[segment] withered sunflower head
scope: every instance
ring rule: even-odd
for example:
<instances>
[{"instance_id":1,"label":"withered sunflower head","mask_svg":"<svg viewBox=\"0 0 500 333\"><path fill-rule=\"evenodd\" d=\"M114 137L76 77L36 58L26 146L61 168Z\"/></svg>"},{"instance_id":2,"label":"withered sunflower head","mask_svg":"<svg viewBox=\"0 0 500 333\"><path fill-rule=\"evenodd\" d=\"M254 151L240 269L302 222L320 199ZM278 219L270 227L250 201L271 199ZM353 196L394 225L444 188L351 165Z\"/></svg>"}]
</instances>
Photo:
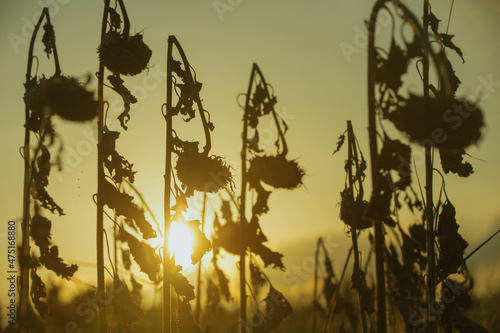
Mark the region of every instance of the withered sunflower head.
<instances>
[{"instance_id":1,"label":"withered sunflower head","mask_svg":"<svg viewBox=\"0 0 500 333\"><path fill-rule=\"evenodd\" d=\"M43 110L48 108L52 114L55 114L66 120L81 122L90 120L96 117L97 113L97 102L94 98L92 92L85 90L84 86L79 83L75 78L63 76L55 76L48 79L42 79L36 84L29 88L26 92L24 98L26 104L32 111L41 115Z\"/></svg>"},{"instance_id":2,"label":"withered sunflower head","mask_svg":"<svg viewBox=\"0 0 500 333\"><path fill-rule=\"evenodd\" d=\"M226 164L222 157L216 156L208 156L193 150L190 150L179 153L176 166L175 167L178 178L183 185L190 190L196 190L202 192L214 193L228 185L232 186L232 175L230 171L230 167Z\"/></svg>"},{"instance_id":3,"label":"withered sunflower head","mask_svg":"<svg viewBox=\"0 0 500 333\"><path fill-rule=\"evenodd\" d=\"M387 115L387 118L393 122L397 129L406 133L412 141L416 142L422 145L428 144L441 149L450 150L462 150L469 146L478 142L481 136L481 131L484 124L483 114L477 105L464 99L456 98L430 98L426 99L421 96L410 95L409 98L398 105L397 109Z\"/></svg>"},{"instance_id":4,"label":"withered sunflower head","mask_svg":"<svg viewBox=\"0 0 500 333\"><path fill-rule=\"evenodd\" d=\"M127 37L116 31L112 30L107 32L98 49L99 58L105 67L114 73L133 76L138 74L147 68L152 52L148 46L144 43L142 33Z\"/></svg>"},{"instance_id":5,"label":"withered sunflower head","mask_svg":"<svg viewBox=\"0 0 500 333\"><path fill-rule=\"evenodd\" d=\"M285 156L280 155L276 156L257 156L251 160L248 172L250 182L254 182L260 180L267 184L276 188L294 189L302 184L302 178L305 173L295 160L287 160Z\"/></svg>"}]
</instances>

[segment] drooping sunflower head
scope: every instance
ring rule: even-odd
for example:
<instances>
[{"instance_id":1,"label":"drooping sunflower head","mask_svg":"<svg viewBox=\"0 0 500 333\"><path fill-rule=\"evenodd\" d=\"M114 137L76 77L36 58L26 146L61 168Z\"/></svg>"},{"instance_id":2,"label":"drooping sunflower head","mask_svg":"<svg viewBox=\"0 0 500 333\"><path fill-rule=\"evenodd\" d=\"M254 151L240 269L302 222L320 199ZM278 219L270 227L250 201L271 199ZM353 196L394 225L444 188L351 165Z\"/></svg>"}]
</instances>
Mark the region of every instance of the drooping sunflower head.
<instances>
[{"instance_id":1,"label":"drooping sunflower head","mask_svg":"<svg viewBox=\"0 0 500 333\"><path fill-rule=\"evenodd\" d=\"M222 157L211 155L213 156L207 156L207 155L194 150L190 150L179 153L176 165L175 167L178 178L185 187L191 190L196 190L202 192L214 193L228 185L232 186L232 175L229 167Z\"/></svg>"},{"instance_id":2,"label":"drooping sunflower head","mask_svg":"<svg viewBox=\"0 0 500 333\"><path fill-rule=\"evenodd\" d=\"M276 156L257 156L251 160L248 172L250 182L254 182L260 180L269 185L278 188L293 189L303 184L302 179L305 173L295 160L287 160L285 156L280 155Z\"/></svg>"},{"instance_id":3,"label":"drooping sunflower head","mask_svg":"<svg viewBox=\"0 0 500 333\"><path fill-rule=\"evenodd\" d=\"M98 48L99 59L103 64L104 66L114 73L132 76L138 74L147 68L152 52L150 48L144 43L142 34L138 34L126 37L117 31L111 30L106 34Z\"/></svg>"},{"instance_id":4,"label":"drooping sunflower head","mask_svg":"<svg viewBox=\"0 0 500 333\"><path fill-rule=\"evenodd\" d=\"M84 86L73 77L61 76L57 75L48 79L43 78L40 81L28 88L24 96L27 107L40 116L47 110L52 114L55 114L66 120L81 122L90 120L96 117L97 113L97 102L94 98L92 92L86 90Z\"/></svg>"}]
</instances>

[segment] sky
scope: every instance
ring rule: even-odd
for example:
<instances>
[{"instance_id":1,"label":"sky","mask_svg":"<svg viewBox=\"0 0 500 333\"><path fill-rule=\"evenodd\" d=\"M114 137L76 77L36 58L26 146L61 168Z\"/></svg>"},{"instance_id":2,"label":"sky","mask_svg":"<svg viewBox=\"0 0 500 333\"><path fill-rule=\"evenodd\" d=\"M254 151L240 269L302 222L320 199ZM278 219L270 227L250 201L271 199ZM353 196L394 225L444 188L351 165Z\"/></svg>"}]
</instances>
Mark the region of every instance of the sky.
<instances>
[{"instance_id":1,"label":"sky","mask_svg":"<svg viewBox=\"0 0 500 333\"><path fill-rule=\"evenodd\" d=\"M203 86L201 96L215 126L212 153L225 157L235 169L235 183L239 184L242 112L237 103L237 95L246 91L252 63L258 64L278 98L277 110L288 123L287 139L290 158L296 158L306 171L303 188L292 191L274 191L270 200L270 212L260 221L272 249L283 253L287 273L275 272L270 274L285 291L294 291L298 284L306 292L312 275L310 263L318 236L327 238L339 271L350 245L344 225L338 218L340 194L344 186L344 152L332 156L337 138L345 129L347 120L351 119L362 150L368 158L367 117L367 53L364 21L369 18L374 1L348 0L327 1L253 0L185 1L130 1L126 3L133 32L143 32L145 41L153 51L149 70L135 77L125 79L125 84L140 100L132 109L129 131L121 133L117 148L137 169L136 184L157 217L162 217L165 128L160 106L165 102L166 41L169 35L176 35ZM44 6L49 6L63 74L92 79L90 86L95 88L98 63L96 51L99 42L103 1L53 0L27 1L3 0L0 6L0 49L1 133L0 150L3 160L1 167L0 222L0 251L6 251L6 222L22 217L23 160L19 153L24 138L24 86L29 41L34 23ZM500 228L500 151L497 146L500 141L500 46L497 42L500 30L500 6L496 0L461 0L454 3L449 30L464 53L465 63L452 53L450 58L462 82L457 95L480 100L486 123L481 142L467 150L476 172L470 178L462 179L454 175L445 176L448 196L457 209L457 219L470 251ZM96 126L94 122L81 125L58 120L54 123L64 139L63 172L51 174L49 190L66 212L65 218L54 218L52 239L60 248L60 255L68 261L80 264L79 279L95 285L95 206L91 197L96 191ZM477 289L487 291L500 280L499 261L491 253L500 248L497 238L469 260L471 267L477 267ZM444 27L447 22L451 1L430 1L434 12ZM44 55L39 34L36 52L39 59L39 74L53 75L53 65ZM120 109L120 98L108 90L106 96L110 103L110 127ZM421 1L403 1L421 18ZM425 176L421 158L415 165L421 180ZM423 148L412 146L414 153L421 156ZM275 134L270 124L266 129L270 137ZM216 209L218 200L214 196L211 201ZM410 216L406 225L417 220Z\"/></svg>"}]
</instances>

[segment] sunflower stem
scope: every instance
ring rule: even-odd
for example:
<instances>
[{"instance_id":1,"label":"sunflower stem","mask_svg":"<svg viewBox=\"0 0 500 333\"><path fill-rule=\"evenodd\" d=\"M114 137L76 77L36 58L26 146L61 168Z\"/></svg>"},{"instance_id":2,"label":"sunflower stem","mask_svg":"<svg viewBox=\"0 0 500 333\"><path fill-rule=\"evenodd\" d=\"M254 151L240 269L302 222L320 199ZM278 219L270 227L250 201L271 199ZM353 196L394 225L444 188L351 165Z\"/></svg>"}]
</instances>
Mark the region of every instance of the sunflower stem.
<instances>
[{"instance_id":1,"label":"sunflower stem","mask_svg":"<svg viewBox=\"0 0 500 333\"><path fill-rule=\"evenodd\" d=\"M104 65L99 60L98 81L98 124L97 167L97 212L96 235L97 259L97 293L96 302L104 297L106 292L105 286L104 263L104 202L103 198L104 194L105 175L104 170L105 152L101 144L103 138L105 121L104 116ZM97 303L98 326L100 333L107 333L107 321L105 309L103 306ZM101 31L101 43L106 33L110 0L105 0Z\"/></svg>"},{"instance_id":2,"label":"sunflower stem","mask_svg":"<svg viewBox=\"0 0 500 333\"><path fill-rule=\"evenodd\" d=\"M175 40L175 36L169 36L168 40L167 59L167 72L166 111L165 117L166 123L166 155L165 159L164 188L164 234L163 257L163 303L162 327L164 333L171 333L171 293L170 270L171 265L169 245L168 243L171 224L171 213L170 209L171 205L170 199L171 179L171 168L172 150L173 146L172 139L173 120L172 113L172 85L173 83L171 62L173 61L172 54L172 48Z\"/></svg>"},{"instance_id":3,"label":"sunflower stem","mask_svg":"<svg viewBox=\"0 0 500 333\"><path fill-rule=\"evenodd\" d=\"M19 259L21 274L20 303L20 312L18 320L20 332L23 333L27 332L29 300L29 277L30 269L29 265L30 259L30 191L31 187L30 148L30 130L29 126L30 116L30 111L27 105L25 105L25 128L23 152L24 164L23 204L23 214L21 227L22 229L22 244L21 255ZM25 87L28 87L31 82L32 76L31 74L34 56L34 46L37 34L44 17L48 15L48 8L44 8L37 23L34 28L30 43L28 58Z\"/></svg>"}]
</instances>

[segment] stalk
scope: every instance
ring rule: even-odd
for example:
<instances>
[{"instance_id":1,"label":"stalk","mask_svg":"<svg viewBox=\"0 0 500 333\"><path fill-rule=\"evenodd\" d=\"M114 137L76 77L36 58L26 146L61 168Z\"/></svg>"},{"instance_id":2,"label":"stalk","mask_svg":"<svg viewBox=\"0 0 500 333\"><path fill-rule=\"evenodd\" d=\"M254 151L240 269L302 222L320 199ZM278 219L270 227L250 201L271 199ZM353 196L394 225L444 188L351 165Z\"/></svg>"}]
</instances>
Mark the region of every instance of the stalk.
<instances>
[{"instance_id":1,"label":"stalk","mask_svg":"<svg viewBox=\"0 0 500 333\"><path fill-rule=\"evenodd\" d=\"M371 159L372 183L373 192L379 189L384 180L375 166L378 164L378 154L376 124L375 95L374 72L375 46L374 39L376 22L378 11L384 4L381 2L377 2L371 16L369 27L368 56L369 61L368 68L368 95L369 111L368 115L369 129L370 155ZM383 333L387 332L386 313L386 299L384 260L384 236L382 222L381 220L373 220L375 243L376 288L377 314L377 333Z\"/></svg>"},{"instance_id":2,"label":"stalk","mask_svg":"<svg viewBox=\"0 0 500 333\"><path fill-rule=\"evenodd\" d=\"M164 116L166 120L166 157L165 161L164 188L164 235L163 258L163 304L162 327L164 333L171 333L171 287L169 270L170 264L170 251L168 245L168 239L171 225L170 200L171 176L172 141L172 92L172 70L169 64L172 58L172 51L173 39L176 38L170 35L168 39L167 60L167 77L166 106L166 113Z\"/></svg>"},{"instance_id":3,"label":"stalk","mask_svg":"<svg viewBox=\"0 0 500 333\"><path fill-rule=\"evenodd\" d=\"M340 292L340 290L347 268L353 250L352 246L349 250L339 281L336 289L329 304L325 321L323 329L323 333L328 333L330 328L330 324L333 317L334 312L336 305ZM325 255L326 256L328 255L323 243L322 243Z\"/></svg>"},{"instance_id":4,"label":"stalk","mask_svg":"<svg viewBox=\"0 0 500 333\"><path fill-rule=\"evenodd\" d=\"M321 238L319 238L317 244L317 246L315 252L315 259L314 280L313 298L312 307L313 314L312 329L312 333L316 333L316 305L317 295L318 275L318 269L319 263L318 261L319 253Z\"/></svg>"},{"instance_id":5,"label":"stalk","mask_svg":"<svg viewBox=\"0 0 500 333\"><path fill-rule=\"evenodd\" d=\"M240 277L240 323L239 332L242 333L246 332L246 273L246 252L247 248L244 236L247 222L245 213L246 207L247 172L247 162L248 132L248 128L249 116L247 110L249 106L250 96L257 66L254 62L252 69L251 75L248 87L246 100L244 110L243 125L241 158L242 160L242 169L241 173L242 175L241 198L239 215L240 217L240 243L243 245L241 250L239 263Z\"/></svg>"},{"instance_id":6,"label":"stalk","mask_svg":"<svg viewBox=\"0 0 500 333\"><path fill-rule=\"evenodd\" d=\"M429 144L425 144L425 160L426 182L425 188L426 190L426 204L427 238L428 266L428 278L427 282L428 288L428 305L427 309L429 332L434 333L438 331L434 320L431 320L434 316L433 308L435 303L435 249L434 244L435 240L434 225L433 184L433 171L432 148ZM429 98L429 58L428 51L424 48L423 62L423 92L424 98ZM427 33L429 25L429 0L424 0L423 15L423 30Z\"/></svg>"},{"instance_id":7,"label":"stalk","mask_svg":"<svg viewBox=\"0 0 500 333\"><path fill-rule=\"evenodd\" d=\"M354 133L351 122L349 119L347 122L348 146L348 160L351 161L353 160L355 165L356 171L356 175L359 175L359 168L358 157ZM361 271L360 265L358 244L357 237L357 230L354 228L352 228L351 233L354 255L354 271ZM364 308L360 294L358 290L358 305L359 303L361 321L362 323L363 333L368 333L366 318ZM352 188L354 185L355 180L352 174L352 164L349 165L348 172L349 186ZM359 191L358 195L362 198L364 193L361 179L358 179L359 187ZM354 201L354 192L352 192L353 199Z\"/></svg>"},{"instance_id":8,"label":"stalk","mask_svg":"<svg viewBox=\"0 0 500 333\"><path fill-rule=\"evenodd\" d=\"M100 60L99 64L98 79L98 124L97 167L97 212L96 235L97 259L97 296L96 301L105 295L104 257L104 211L103 188L105 180L104 165L105 153L100 144L102 139L104 128L104 66ZM100 307L97 303L97 311L99 327L99 333L107 333L107 322L105 308L104 306ZM101 31L101 43L106 33L110 0L105 0L103 17Z\"/></svg>"},{"instance_id":9,"label":"stalk","mask_svg":"<svg viewBox=\"0 0 500 333\"><path fill-rule=\"evenodd\" d=\"M30 241L30 197L31 179L30 156L30 130L27 125L30 118L30 111L25 104L25 128L23 152L24 164L23 206L22 231L22 254L20 262L21 274L20 303L20 315L18 321L20 324L20 332L24 333L28 331L27 327L28 319L27 317L29 304L29 281ZM31 38L29 50L26 77L26 85L30 84L33 60L34 46L36 37L44 17L48 16L49 10L45 7L35 27ZM56 61L56 69L60 65Z\"/></svg>"},{"instance_id":10,"label":"stalk","mask_svg":"<svg viewBox=\"0 0 500 333\"><path fill-rule=\"evenodd\" d=\"M197 285L198 295L196 299L196 320L201 329L201 291L202 265L202 261L200 260L198 264L197 279ZM203 192L203 201L201 215L201 228L202 234L204 231L205 222L206 202L206 192Z\"/></svg>"}]
</instances>

